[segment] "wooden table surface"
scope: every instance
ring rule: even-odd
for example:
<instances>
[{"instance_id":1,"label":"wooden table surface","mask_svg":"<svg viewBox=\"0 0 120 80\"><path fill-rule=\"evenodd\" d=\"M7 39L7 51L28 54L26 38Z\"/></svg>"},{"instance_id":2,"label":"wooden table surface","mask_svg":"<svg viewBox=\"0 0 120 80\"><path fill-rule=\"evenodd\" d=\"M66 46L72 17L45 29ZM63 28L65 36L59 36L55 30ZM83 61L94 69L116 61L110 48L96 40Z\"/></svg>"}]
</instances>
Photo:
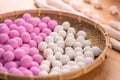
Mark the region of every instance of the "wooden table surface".
<instances>
[{"instance_id":1,"label":"wooden table surface","mask_svg":"<svg viewBox=\"0 0 120 80\"><path fill-rule=\"evenodd\" d=\"M110 53L109 53L107 58L104 63L92 71L87 74L76 79L74 80L120 80L120 54L119 54L120 52L117 51L112 49ZM6 12L18 10L29 9L35 9L34 3L33 0L0 0L0 13L4 13ZM102 4L104 9L102 10L98 10L94 9L94 12L97 12L103 16L105 20L105 24L106 23L110 20L112 19L117 20L118 20L118 17L114 16L111 16L107 10L109 6L116 4L119 8L119 12L120 10L120 0L100 0ZM83 3L84 8L85 7L89 7L93 9L93 8L94 7L89 4ZM82 0L78 0L80 1Z\"/></svg>"}]
</instances>

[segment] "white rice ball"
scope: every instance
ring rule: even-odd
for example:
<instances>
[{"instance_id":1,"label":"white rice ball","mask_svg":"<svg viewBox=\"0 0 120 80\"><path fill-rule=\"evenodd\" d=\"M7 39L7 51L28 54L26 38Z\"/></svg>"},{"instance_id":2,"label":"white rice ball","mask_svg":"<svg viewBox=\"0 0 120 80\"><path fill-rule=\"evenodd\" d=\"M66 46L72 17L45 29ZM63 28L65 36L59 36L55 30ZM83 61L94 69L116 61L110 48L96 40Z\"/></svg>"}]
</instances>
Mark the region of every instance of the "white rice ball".
<instances>
[{"instance_id":1,"label":"white rice ball","mask_svg":"<svg viewBox=\"0 0 120 80\"><path fill-rule=\"evenodd\" d=\"M66 46L70 47L73 46L76 41L75 38L71 37L67 37L65 40L65 42Z\"/></svg>"},{"instance_id":2,"label":"white rice ball","mask_svg":"<svg viewBox=\"0 0 120 80\"><path fill-rule=\"evenodd\" d=\"M38 44L38 48L40 51L44 51L47 47L47 43L45 42L41 42Z\"/></svg>"},{"instance_id":3,"label":"white rice ball","mask_svg":"<svg viewBox=\"0 0 120 80\"><path fill-rule=\"evenodd\" d=\"M70 59L74 59L74 50L68 50L70 51L66 51L65 54L66 55L68 55Z\"/></svg>"},{"instance_id":4,"label":"white rice ball","mask_svg":"<svg viewBox=\"0 0 120 80\"><path fill-rule=\"evenodd\" d=\"M82 44L83 41L85 41L85 38L82 36L78 36L76 40L76 42L80 42Z\"/></svg>"},{"instance_id":5,"label":"white rice ball","mask_svg":"<svg viewBox=\"0 0 120 80\"><path fill-rule=\"evenodd\" d=\"M48 60L44 60L40 63L43 64L47 64L50 68L50 62Z\"/></svg>"},{"instance_id":6,"label":"white rice ball","mask_svg":"<svg viewBox=\"0 0 120 80\"><path fill-rule=\"evenodd\" d=\"M54 55L57 60L59 60L62 55L62 53L60 52L56 52Z\"/></svg>"},{"instance_id":7,"label":"white rice ball","mask_svg":"<svg viewBox=\"0 0 120 80\"><path fill-rule=\"evenodd\" d=\"M60 36L64 38L65 38L67 34L66 32L67 31L61 30L58 32L59 36Z\"/></svg>"},{"instance_id":8,"label":"white rice ball","mask_svg":"<svg viewBox=\"0 0 120 80\"><path fill-rule=\"evenodd\" d=\"M46 59L49 55L53 55L53 50L48 48L43 51L43 55Z\"/></svg>"},{"instance_id":9,"label":"white rice ball","mask_svg":"<svg viewBox=\"0 0 120 80\"><path fill-rule=\"evenodd\" d=\"M60 57L60 61L63 63L61 64L65 64L70 61L70 59L68 55L63 55Z\"/></svg>"},{"instance_id":10,"label":"white rice ball","mask_svg":"<svg viewBox=\"0 0 120 80\"><path fill-rule=\"evenodd\" d=\"M75 34L76 32L76 31L73 27L69 27L71 28L68 28L67 33L70 33Z\"/></svg>"},{"instance_id":11,"label":"white rice ball","mask_svg":"<svg viewBox=\"0 0 120 80\"><path fill-rule=\"evenodd\" d=\"M52 62L52 67L62 67L62 62L58 60L56 60Z\"/></svg>"},{"instance_id":12,"label":"white rice ball","mask_svg":"<svg viewBox=\"0 0 120 80\"><path fill-rule=\"evenodd\" d=\"M93 45L92 50L95 56L99 56L101 52L101 49L98 47L94 46Z\"/></svg>"},{"instance_id":13,"label":"white rice ball","mask_svg":"<svg viewBox=\"0 0 120 80\"><path fill-rule=\"evenodd\" d=\"M84 46L82 47L91 46L92 42L89 40L84 40L82 44Z\"/></svg>"},{"instance_id":14,"label":"white rice ball","mask_svg":"<svg viewBox=\"0 0 120 80\"><path fill-rule=\"evenodd\" d=\"M54 38L59 35L58 34L57 32L51 32L49 36L52 36Z\"/></svg>"},{"instance_id":15,"label":"white rice ball","mask_svg":"<svg viewBox=\"0 0 120 80\"><path fill-rule=\"evenodd\" d=\"M54 49L54 53L59 52L63 54L64 52L63 48L59 47L55 47Z\"/></svg>"},{"instance_id":16,"label":"white rice ball","mask_svg":"<svg viewBox=\"0 0 120 80\"><path fill-rule=\"evenodd\" d=\"M49 42L48 45L47 49L48 48L49 48L53 50L56 46L57 48L57 44L53 42Z\"/></svg>"},{"instance_id":17,"label":"white rice ball","mask_svg":"<svg viewBox=\"0 0 120 80\"><path fill-rule=\"evenodd\" d=\"M80 68L84 67L85 65L85 63L83 62L78 62L77 64L79 67Z\"/></svg>"},{"instance_id":18,"label":"white rice ball","mask_svg":"<svg viewBox=\"0 0 120 80\"><path fill-rule=\"evenodd\" d=\"M65 47L65 42L62 40L58 40L60 41L56 41L58 42L56 43L58 47L60 47L64 49Z\"/></svg>"},{"instance_id":19,"label":"white rice ball","mask_svg":"<svg viewBox=\"0 0 120 80\"><path fill-rule=\"evenodd\" d=\"M67 37L71 37L75 38L75 35L71 33L69 33L65 36Z\"/></svg>"},{"instance_id":20,"label":"white rice ball","mask_svg":"<svg viewBox=\"0 0 120 80\"><path fill-rule=\"evenodd\" d=\"M63 30L63 27L61 25L57 25L54 29L54 32L58 32L57 33L61 30Z\"/></svg>"},{"instance_id":21,"label":"white rice ball","mask_svg":"<svg viewBox=\"0 0 120 80\"><path fill-rule=\"evenodd\" d=\"M66 30L69 28L70 28L70 22L66 21L62 23L63 29Z\"/></svg>"},{"instance_id":22,"label":"white rice ball","mask_svg":"<svg viewBox=\"0 0 120 80\"><path fill-rule=\"evenodd\" d=\"M71 66L76 65L76 62L74 61L70 61L66 64Z\"/></svg>"},{"instance_id":23,"label":"white rice ball","mask_svg":"<svg viewBox=\"0 0 120 80\"><path fill-rule=\"evenodd\" d=\"M83 50L84 52L89 51L91 51L91 47L89 46L85 46Z\"/></svg>"},{"instance_id":24,"label":"white rice ball","mask_svg":"<svg viewBox=\"0 0 120 80\"><path fill-rule=\"evenodd\" d=\"M65 65L64 65L60 68L62 69L66 69L71 70L71 66L67 64Z\"/></svg>"},{"instance_id":25,"label":"white rice ball","mask_svg":"<svg viewBox=\"0 0 120 80\"><path fill-rule=\"evenodd\" d=\"M74 58L76 58L78 56L83 56L83 52L79 51L78 51L74 53Z\"/></svg>"},{"instance_id":26,"label":"white rice ball","mask_svg":"<svg viewBox=\"0 0 120 80\"><path fill-rule=\"evenodd\" d=\"M74 50L75 54L77 52L83 52L83 49L81 47L78 47L74 48Z\"/></svg>"},{"instance_id":27,"label":"white rice ball","mask_svg":"<svg viewBox=\"0 0 120 80\"><path fill-rule=\"evenodd\" d=\"M39 75L42 76L48 76L48 72L43 70L44 71L40 71Z\"/></svg>"},{"instance_id":28,"label":"white rice ball","mask_svg":"<svg viewBox=\"0 0 120 80\"><path fill-rule=\"evenodd\" d=\"M50 68L47 64L41 64L40 67L41 72L42 71L46 71L49 72Z\"/></svg>"},{"instance_id":29,"label":"white rice ball","mask_svg":"<svg viewBox=\"0 0 120 80\"><path fill-rule=\"evenodd\" d=\"M85 62L85 58L82 56L77 56L75 59L75 61L76 63L81 62Z\"/></svg>"},{"instance_id":30,"label":"white rice ball","mask_svg":"<svg viewBox=\"0 0 120 80\"><path fill-rule=\"evenodd\" d=\"M86 57L84 60L84 61L86 65L91 63L95 60L94 59L90 57Z\"/></svg>"},{"instance_id":31,"label":"white rice ball","mask_svg":"<svg viewBox=\"0 0 120 80\"><path fill-rule=\"evenodd\" d=\"M73 65L72 67L71 65L71 70L76 70L80 69L78 65Z\"/></svg>"},{"instance_id":32,"label":"white rice ball","mask_svg":"<svg viewBox=\"0 0 120 80\"><path fill-rule=\"evenodd\" d=\"M90 57L94 59L95 57L94 58L94 53L91 51L86 51L84 54L85 57Z\"/></svg>"},{"instance_id":33,"label":"white rice ball","mask_svg":"<svg viewBox=\"0 0 120 80\"><path fill-rule=\"evenodd\" d=\"M63 73L67 73L71 71L70 70L66 68L65 68L61 69L62 74Z\"/></svg>"},{"instance_id":34,"label":"white rice ball","mask_svg":"<svg viewBox=\"0 0 120 80\"><path fill-rule=\"evenodd\" d=\"M82 47L82 44L79 42L75 42L73 46L73 48L80 47Z\"/></svg>"},{"instance_id":35,"label":"white rice ball","mask_svg":"<svg viewBox=\"0 0 120 80\"><path fill-rule=\"evenodd\" d=\"M61 72L61 71L60 67L53 67L51 70L51 72L56 71L57 72Z\"/></svg>"},{"instance_id":36,"label":"white rice ball","mask_svg":"<svg viewBox=\"0 0 120 80\"><path fill-rule=\"evenodd\" d=\"M60 36L56 36L54 40L56 41L54 42L60 41L58 40L63 40L64 42L64 39Z\"/></svg>"},{"instance_id":37,"label":"white rice ball","mask_svg":"<svg viewBox=\"0 0 120 80\"><path fill-rule=\"evenodd\" d=\"M56 60L55 56L51 55L50 54L47 58L47 60L51 63Z\"/></svg>"},{"instance_id":38,"label":"white rice ball","mask_svg":"<svg viewBox=\"0 0 120 80\"><path fill-rule=\"evenodd\" d=\"M54 42L54 38L51 36L47 36L45 39L46 44L47 43Z\"/></svg>"},{"instance_id":39,"label":"white rice ball","mask_svg":"<svg viewBox=\"0 0 120 80\"><path fill-rule=\"evenodd\" d=\"M56 71L53 71L49 73L50 76L57 75L60 73Z\"/></svg>"},{"instance_id":40,"label":"white rice ball","mask_svg":"<svg viewBox=\"0 0 120 80\"><path fill-rule=\"evenodd\" d=\"M70 50L75 50L71 47L65 47L65 52L66 52Z\"/></svg>"},{"instance_id":41,"label":"white rice ball","mask_svg":"<svg viewBox=\"0 0 120 80\"><path fill-rule=\"evenodd\" d=\"M87 33L84 31L78 31L77 33L77 37L82 36L85 38L87 37Z\"/></svg>"}]
</instances>

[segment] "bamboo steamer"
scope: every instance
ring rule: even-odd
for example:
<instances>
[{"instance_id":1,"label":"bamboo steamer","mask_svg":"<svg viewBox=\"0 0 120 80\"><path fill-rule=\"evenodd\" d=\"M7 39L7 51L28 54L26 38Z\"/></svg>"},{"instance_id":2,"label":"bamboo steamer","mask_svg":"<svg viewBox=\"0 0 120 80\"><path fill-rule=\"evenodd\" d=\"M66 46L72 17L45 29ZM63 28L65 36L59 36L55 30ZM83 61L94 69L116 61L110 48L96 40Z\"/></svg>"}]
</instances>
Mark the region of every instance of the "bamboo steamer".
<instances>
[{"instance_id":1,"label":"bamboo steamer","mask_svg":"<svg viewBox=\"0 0 120 80\"><path fill-rule=\"evenodd\" d=\"M14 20L15 19L20 17L25 13L29 13L33 16L39 17L41 18L45 16L48 16L53 19L57 20L59 24L63 23L64 21L68 21L72 24L70 25L76 29L76 31L82 30L86 31L88 35L87 34L87 39L90 39L92 41L92 45L95 46L99 46L102 51L100 55L96 58L94 62L78 70L74 70L68 73L61 74L52 76L47 76L43 77L39 76L35 76L31 77L27 76L19 76L11 74L7 74L0 72L0 79L7 80L67 80L74 79L91 71L95 68L102 64L104 61L111 48L111 45L109 40L109 36L103 29L99 24L92 20L79 15L76 15L71 13L59 11L49 10L41 10L35 9L37 10L28 10L16 11L3 14L0 14L0 22L3 22L6 18Z\"/></svg>"}]
</instances>

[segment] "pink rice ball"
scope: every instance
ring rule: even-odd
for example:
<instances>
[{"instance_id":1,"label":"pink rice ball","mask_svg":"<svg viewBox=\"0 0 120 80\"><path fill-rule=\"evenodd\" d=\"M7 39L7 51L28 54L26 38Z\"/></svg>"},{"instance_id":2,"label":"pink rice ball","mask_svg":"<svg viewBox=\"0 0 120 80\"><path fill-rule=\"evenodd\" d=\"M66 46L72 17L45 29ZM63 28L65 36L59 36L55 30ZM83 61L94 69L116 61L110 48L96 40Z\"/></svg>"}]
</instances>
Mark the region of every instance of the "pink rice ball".
<instances>
[{"instance_id":1,"label":"pink rice ball","mask_svg":"<svg viewBox=\"0 0 120 80\"><path fill-rule=\"evenodd\" d=\"M5 51L13 51L15 49L10 45L4 45L3 48Z\"/></svg>"},{"instance_id":2,"label":"pink rice ball","mask_svg":"<svg viewBox=\"0 0 120 80\"><path fill-rule=\"evenodd\" d=\"M1 66L0 67L0 72L7 73L8 73L8 71L5 67Z\"/></svg>"},{"instance_id":3,"label":"pink rice ball","mask_svg":"<svg viewBox=\"0 0 120 80\"><path fill-rule=\"evenodd\" d=\"M54 29L58 24L59 23L55 20L51 20L50 22L49 20L48 27L49 29L54 30Z\"/></svg>"},{"instance_id":4,"label":"pink rice ball","mask_svg":"<svg viewBox=\"0 0 120 80\"><path fill-rule=\"evenodd\" d=\"M31 40L31 37L29 33L25 32L21 34L21 39L22 37L23 42L27 43L28 42Z\"/></svg>"},{"instance_id":5,"label":"pink rice ball","mask_svg":"<svg viewBox=\"0 0 120 80\"><path fill-rule=\"evenodd\" d=\"M38 54L34 54L36 55L33 55L33 61L35 61L39 63L40 64L43 59L42 55Z\"/></svg>"},{"instance_id":6,"label":"pink rice ball","mask_svg":"<svg viewBox=\"0 0 120 80\"><path fill-rule=\"evenodd\" d=\"M11 45L14 49L18 47L18 41L15 39L9 39L7 43L7 44Z\"/></svg>"},{"instance_id":7,"label":"pink rice ball","mask_svg":"<svg viewBox=\"0 0 120 80\"><path fill-rule=\"evenodd\" d=\"M0 62L0 66L3 66L2 62L1 64Z\"/></svg>"},{"instance_id":8,"label":"pink rice ball","mask_svg":"<svg viewBox=\"0 0 120 80\"><path fill-rule=\"evenodd\" d=\"M6 24L4 23L0 23L0 29L2 26L6 26Z\"/></svg>"},{"instance_id":9,"label":"pink rice ball","mask_svg":"<svg viewBox=\"0 0 120 80\"><path fill-rule=\"evenodd\" d=\"M22 39L20 37L16 37L13 39L17 40L18 44L18 46L21 46L23 43Z\"/></svg>"},{"instance_id":10,"label":"pink rice ball","mask_svg":"<svg viewBox=\"0 0 120 80\"><path fill-rule=\"evenodd\" d=\"M37 34L40 33L40 29L37 27L35 27L33 31Z\"/></svg>"},{"instance_id":11,"label":"pink rice ball","mask_svg":"<svg viewBox=\"0 0 120 80\"><path fill-rule=\"evenodd\" d=\"M33 39L37 44L43 41L43 38L40 36L36 36L34 37L33 38Z\"/></svg>"},{"instance_id":12,"label":"pink rice ball","mask_svg":"<svg viewBox=\"0 0 120 80\"><path fill-rule=\"evenodd\" d=\"M51 20L50 17L46 16L47 17L43 17L41 21L42 22L46 23L47 25L50 20Z\"/></svg>"},{"instance_id":13,"label":"pink rice ball","mask_svg":"<svg viewBox=\"0 0 120 80\"><path fill-rule=\"evenodd\" d=\"M37 67L32 67L31 66L30 71L32 71L33 75L38 76L40 72L40 69Z\"/></svg>"},{"instance_id":14,"label":"pink rice ball","mask_svg":"<svg viewBox=\"0 0 120 80\"><path fill-rule=\"evenodd\" d=\"M37 44L34 40L30 40L28 44L31 46L29 47L37 47Z\"/></svg>"},{"instance_id":15,"label":"pink rice ball","mask_svg":"<svg viewBox=\"0 0 120 80\"><path fill-rule=\"evenodd\" d=\"M21 18L19 18L15 20L14 19L14 23L19 26L23 26L25 24L25 20Z\"/></svg>"},{"instance_id":16,"label":"pink rice ball","mask_svg":"<svg viewBox=\"0 0 120 80\"><path fill-rule=\"evenodd\" d=\"M29 54L29 48L27 47L19 47L24 50L26 55Z\"/></svg>"},{"instance_id":17,"label":"pink rice ball","mask_svg":"<svg viewBox=\"0 0 120 80\"><path fill-rule=\"evenodd\" d=\"M25 56L25 51L23 49L19 48L18 48L14 50L15 59L19 60L20 59L24 56Z\"/></svg>"},{"instance_id":18,"label":"pink rice ball","mask_svg":"<svg viewBox=\"0 0 120 80\"><path fill-rule=\"evenodd\" d=\"M18 31L16 30L11 30L9 33L9 38L19 37L20 35Z\"/></svg>"},{"instance_id":19,"label":"pink rice ball","mask_svg":"<svg viewBox=\"0 0 120 80\"><path fill-rule=\"evenodd\" d=\"M42 30L42 33L44 33L48 36L51 32L52 31L48 28L46 28Z\"/></svg>"},{"instance_id":20,"label":"pink rice ball","mask_svg":"<svg viewBox=\"0 0 120 80\"><path fill-rule=\"evenodd\" d=\"M37 48L33 47L29 49L29 55L34 56L32 55L39 54L39 50Z\"/></svg>"},{"instance_id":21,"label":"pink rice ball","mask_svg":"<svg viewBox=\"0 0 120 80\"><path fill-rule=\"evenodd\" d=\"M34 32L33 31L30 35L33 40L33 36L34 38L37 34Z\"/></svg>"},{"instance_id":22,"label":"pink rice ball","mask_svg":"<svg viewBox=\"0 0 120 80\"><path fill-rule=\"evenodd\" d=\"M47 24L42 22L38 24L38 28L40 29L41 32L44 28L47 28Z\"/></svg>"},{"instance_id":23,"label":"pink rice ball","mask_svg":"<svg viewBox=\"0 0 120 80\"><path fill-rule=\"evenodd\" d=\"M26 28L23 26L19 26L17 29L20 34L24 33L25 31L26 33Z\"/></svg>"},{"instance_id":24,"label":"pink rice ball","mask_svg":"<svg viewBox=\"0 0 120 80\"><path fill-rule=\"evenodd\" d=\"M4 47L3 46L3 44L0 44L0 48Z\"/></svg>"},{"instance_id":25,"label":"pink rice ball","mask_svg":"<svg viewBox=\"0 0 120 80\"><path fill-rule=\"evenodd\" d=\"M16 75L20 75L23 76L25 74L21 73L23 72L16 68L11 68L10 70L9 68L9 73Z\"/></svg>"},{"instance_id":26,"label":"pink rice ball","mask_svg":"<svg viewBox=\"0 0 120 80\"><path fill-rule=\"evenodd\" d=\"M31 18L31 14L27 13L26 13L25 14L24 13L22 17L27 23Z\"/></svg>"},{"instance_id":27,"label":"pink rice ball","mask_svg":"<svg viewBox=\"0 0 120 80\"><path fill-rule=\"evenodd\" d=\"M45 33L44 33L39 33L38 35L42 37L43 39L44 41L47 36Z\"/></svg>"},{"instance_id":28,"label":"pink rice ball","mask_svg":"<svg viewBox=\"0 0 120 80\"><path fill-rule=\"evenodd\" d=\"M14 61L16 64L18 68L20 65L20 61L18 60L14 60Z\"/></svg>"},{"instance_id":29,"label":"pink rice ball","mask_svg":"<svg viewBox=\"0 0 120 80\"><path fill-rule=\"evenodd\" d=\"M4 24L0 26L0 33L4 33L8 34L9 33L9 29L7 25L3 23Z\"/></svg>"},{"instance_id":30,"label":"pink rice ball","mask_svg":"<svg viewBox=\"0 0 120 80\"><path fill-rule=\"evenodd\" d=\"M32 62L30 67L39 67L39 64L36 62L34 61Z\"/></svg>"},{"instance_id":31,"label":"pink rice ball","mask_svg":"<svg viewBox=\"0 0 120 80\"><path fill-rule=\"evenodd\" d=\"M3 65L7 62L3 60L5 59L0 59L0 63L2 63Z\"/></svg>"},{"instance_id":32,"label":"pink rice ball","mask_svg":"<svg viewBox=\"0 0 120 80\"><path fill-rule=\"evenodd\" d=\"M13 52L9 51L8 51L4 53L3 56L3 60L6 61L13 61L15 57Z\"/></svg>"},{"instance_id":33,"label":"pink rice ball","mask_svg":"<svg viewBox=\"0 0 120 80\"><path fill-rule=\"evenodd\" d=\"M34 26L35 27L41 22L40 18L36 17L32 17L34 18L31 18L28 22Z\"/></svg>"},{"instance_id":34,"label":"pink rice ball","mask_svg":"<svg viewBox=\"0 0 120 80\"><path fill-rule=\"evenodd\" d=\"M10 30L17 30L18 28L19 27L15 24L11 24L9 27Z\"/></svg>"},{"instance_id":35,"label":"pink rice ball","mask_svg":"<svg viewBox=\"0 0 120 80\"><path fill-rule=\"evenodd\" d=\"M33 76L33 74L30 70L26 69L27 70L22 70L22 71L25 77L26 76Z\"/></svg>"},{"instance_id":36,"label":"pink rice ball","mask_svg":"<svg viewBox=\"0 0 120 80\"><path fill-rule=\"evenodd\" d=\"M20 60L20 64L22 68L23 67L29 68L31 64L33 61L32 57L28 55L23 56Z\"/></svg>"},{"instance_id":37,"label":"pink rice ball","mask_svg":"<svg viewBox=\"0 0 120 80\"><path fill-rule=\"evenodd\" d=\"M29 44L28 44L24 44L20 47L27 47L29 50L30 46Z\"/></svg>"},{"instance_id":38,"label":"pink rice ball","mask_svg":"<svg viewBox=\"0 0 120 80\"><path fill-rule=\"evenodd\" d=\"M34 28L32 24L28 23L25 23L24 27L26 28L27 32L32 33Z\"/></svg>"},{"instance_id":39,"label":"pink rice ball","mask_svg":"<svg viewBox=\"0 0 120 80\"><path fill-rule=\"evenodd\" d=\"M6 63L5 63L4 67L8 69L8 70L12 68L17 68L17 64L15 62L11 61Z\"/></svg>"},{"instance_id":40,"label":"pink rice ball","mask_svg":"<svg viewBox=\"0 0 120 80\"><path fill-rule=\"evenodd\" d=\"M8 34L4 33L0 34L0 44L7 42L9 39L9 38Z\"/></svg>"},{"instance_id":41,"label":"pink rice ball","mask_svg":"<svg viewBox=\"0 0 120 80\"><path fill-rule=\"evenodd\" d=\"M5 53L5 50L2 48L0 48L0 60L2 58L4 53Z\"/></svg>"},{"instance_id":42,"label":"pink rice ball","mask_svg":"<svg viewBox=\"0 0 120 80\"><path fill-rule=\"evenodd\" d=\"M27 68L25 67L19 67L17 68L21 71L27 70Z\"/></svg>"},{"instance_id":43,"label":"pink rice ball","mask_svg":"<svg viewBox=\"0 0 120 80\"><path fill-rule=\"evenodd\" d=\"M11 19L7 19L3 21L5 22L4 23L8 26L9 26L14 23L13 22Z\"/></svg>"}]
</instances>

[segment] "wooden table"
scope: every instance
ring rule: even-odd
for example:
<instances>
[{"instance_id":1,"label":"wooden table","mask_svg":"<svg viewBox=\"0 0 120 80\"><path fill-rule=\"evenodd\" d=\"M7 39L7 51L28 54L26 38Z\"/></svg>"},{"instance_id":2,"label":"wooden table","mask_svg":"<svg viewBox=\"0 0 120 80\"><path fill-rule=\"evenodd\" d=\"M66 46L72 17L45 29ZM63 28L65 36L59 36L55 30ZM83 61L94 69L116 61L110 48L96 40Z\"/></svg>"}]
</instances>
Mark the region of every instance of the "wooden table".
<instances>
[{"instance_id":1,"label":"wooden table","mask_svg":"<svg viewBox=\"0 0 120 80\"><path fill-rule=\"evenodd\" d=\"M120 80L120 54L119 54L120 52L116 51L112 49L110 53L109 53L107 58L104 63L92 71L87 74L76 79L74 80ZM0 13L3 13L16 10L31 9L35 9L35 8L33 0L0 0ZM118 17L114 16L111 16L107 10L109 6L114 5L112 4L116 4L119 8L120 6L119 7L120 3L120 0L99 0L101 1L104 8L103 10L98 10L94 9L94 12L97 12L102 15L105 19L105 23L106 23L110 20L112 19L117 20L118 20ZM87 7L87 6L92 8L94 7L89 4L83 3L83 6Z\"/></svg>"}]
</instances>

